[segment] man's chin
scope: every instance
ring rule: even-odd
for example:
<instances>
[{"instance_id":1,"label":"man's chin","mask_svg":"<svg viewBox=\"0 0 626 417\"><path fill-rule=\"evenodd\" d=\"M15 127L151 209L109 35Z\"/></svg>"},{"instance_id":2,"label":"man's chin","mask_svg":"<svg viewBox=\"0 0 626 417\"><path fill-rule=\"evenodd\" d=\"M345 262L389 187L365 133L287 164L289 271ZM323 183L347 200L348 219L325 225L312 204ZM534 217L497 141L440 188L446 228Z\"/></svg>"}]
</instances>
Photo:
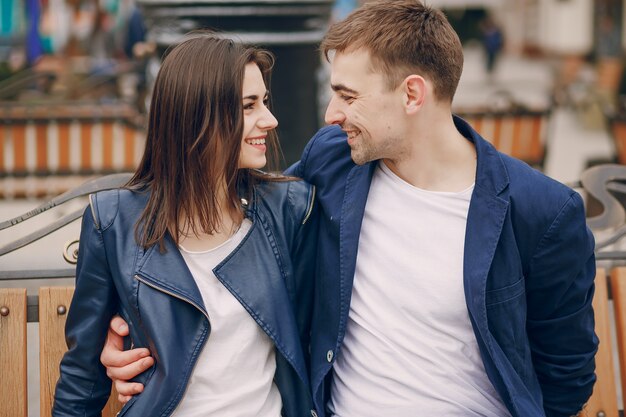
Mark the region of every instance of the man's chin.
<instances>
[{"instance_id":1,"label":"man's chin","mask_svg":"<svg viewBox=\"0 0 626 417\"><path fill-rule=\"evenodd\" d=\"M371 161L371 158L368 158L364 155L359 153L352 149L351 154L351 158L356 165L363 165Z\"/></svg>"}]
</instances>

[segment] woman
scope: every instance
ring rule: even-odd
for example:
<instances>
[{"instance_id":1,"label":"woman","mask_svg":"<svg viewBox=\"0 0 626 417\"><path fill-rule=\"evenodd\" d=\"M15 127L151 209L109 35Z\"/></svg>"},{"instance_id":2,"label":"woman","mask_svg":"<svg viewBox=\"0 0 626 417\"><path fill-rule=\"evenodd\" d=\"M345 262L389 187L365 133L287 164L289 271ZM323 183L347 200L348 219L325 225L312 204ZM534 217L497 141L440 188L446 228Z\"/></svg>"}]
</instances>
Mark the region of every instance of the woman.
<instances>
[{"instance_id":1,"label":"woman","mask_svg":"<svg viewBox=\"0 0 626 417\"><path fill-rule=\"evenodd\" d=\"M146 389L127 403L118 416L308 416L310 408L306 367L309 324L316 242L316 217L313 207L314 188L300 181L256 171L266 165L266 147L276 145L273 130L278 123L267 107L268 93L264 82L274 61L269 53L204 34L183 41L165 57L154 86L145 153L139 167L126 189L93 194L83 217L75 294L68 316L66 334L69 349L61 363L61 374L56 390L53 416L98 415L108 399L111 383L99 359L110 319L118 313L129 323L131 345L149 348L156 364L137 379Z\"/></svg>"}]
</instances>

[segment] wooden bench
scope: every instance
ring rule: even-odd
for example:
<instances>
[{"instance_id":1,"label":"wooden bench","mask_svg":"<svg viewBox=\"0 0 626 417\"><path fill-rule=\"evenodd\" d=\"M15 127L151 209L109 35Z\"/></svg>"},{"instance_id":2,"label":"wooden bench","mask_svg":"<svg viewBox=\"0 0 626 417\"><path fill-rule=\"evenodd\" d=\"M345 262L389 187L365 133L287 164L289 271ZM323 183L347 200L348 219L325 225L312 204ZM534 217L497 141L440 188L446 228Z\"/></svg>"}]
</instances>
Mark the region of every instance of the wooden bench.
<instances>
[{"instance_id":1,"label":"wooden bench","mask_svg":"<svg viewBox=\"0 0 626 417\"><path fill-rule=\"evenodd\" d=\"M461 111L457 114L468 122L479 134L489 141L501 152L522 160L535 167L542 168L546 155L550 110L537 111L524 109L511 109L500 111Z\"/></svg>"},{"instance_id":2,"label":"wooden bench","mask_svg":"<svg viewBox=\"0 0 626 417\"><path fill-rule=\"evenodd\" d=\"M0 416L28 417L27 360L27 295L25 289L16 289L0 288L0 367L2 374L0 381ZM59 375L59 362L67 349L64 337L64 329L69 307L74 290L70 287L43 287L39 289L38 299L39 321L40 417L47 417L51 416L55 385ZM121 408L121 404L117 400L117 393L113 392L103 412L103 417L114 417Z\"/></svg>"},{"instance_id":3,"label":"wooden bench","mask_svg":"<svg viewBox=\"0 0 626 417\"><path fill-rule=\"evenodd\" d=\"M593 394L586 407L587 417L618 417L620 405L617 400L617 390L615 379L618 368L621 381L623 398L626 398L626 267L618 267L611 271L608 286L605 269L598 269L596 279L596 291L593 303L596 317L596 332L600 340L600 346L596 357L597 379ZM0 367L3 371L3 378L0 378L0 416L27 417L27 406L26 349L27 297L25 289L14 289L0 288ZM66 348L64 337L64 327L73 291L72 287L41 287L39 293L40 400L40 417L50 417L55 385L59 375L59 363ZM117 394L113 393L105 408L104 417L114 417L121 408L121 404L116 400ZM609 305L608 288L612 294L615 320L617 331L614 335L611 326L611 310ZM619 367L613 362L614 354L611 339L616 338L618 346Z\"/></svg>"},{"instance_id":4,"label":"wooden bench","mask_svg":"<svg viewBox=\"0 0 626 417\"><path fill-rule=\"evenodd\" d=\"M608 278L604 269L598 269L595 282L596 290L593 302L596 324L596 332L600 341L599 349L596 355L596 368L597 380L591 397L586 408L586 415L590 417L617 417L624 412L619 410L624 406L618 403L616 373L619 372L619 380L621 384L622 398L626 398L626 266L612 269ZM614 360L613 341L617 342L618 364ZM613 315L616 332L611 327L611 315ZM612 296L613 309L610 308L609 297L609 291Z\"/></svg>"},{"instance_id":5,"label":"wooden bench","mask_svg":"<svg viewBox=\"0 0 626 417\"><path fill-rule=\"evenodd\" d=\"M37 295L26 295L26 289L0 288L0 369L2 373L0 380L0 417L27 417L28 401L27 368L27 347L35 342L27 340L27 322L39 322L40 417L50 417L54 391L59 374L59 364L63 354L67 349L64 337L64 328L73 292L73 287L40 287ZM126 173L119 173L95 179L54 198L34 209L17 217L0 222L0 230L8 229L43 213L97 191L120 187L127 182L132 174ZM10 242L1 242L0 247L0 257L28 245L80 218L83 212L83 206L50 223ZM75 276L75 269L73 265L66 268L54 269L12 270L0 269L0 287L3 280L13 281L18 280L63 278ZM61 252L64 259L70 264L76 264L77 256L77 241L69 241ZM114 391L106 407L105 417L114 417L121 408Z\"/></svg>"}]
</instances>

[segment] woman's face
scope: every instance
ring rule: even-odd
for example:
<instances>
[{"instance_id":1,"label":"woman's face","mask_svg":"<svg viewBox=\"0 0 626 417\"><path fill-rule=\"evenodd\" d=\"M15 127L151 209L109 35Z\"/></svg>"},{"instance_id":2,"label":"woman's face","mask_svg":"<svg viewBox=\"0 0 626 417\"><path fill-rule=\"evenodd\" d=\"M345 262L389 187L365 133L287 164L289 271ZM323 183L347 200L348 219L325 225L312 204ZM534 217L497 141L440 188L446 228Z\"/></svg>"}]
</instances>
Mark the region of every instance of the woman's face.
<instances>
[{"instance_id":1,"label":"woman's face","mask_svg":"<svg viewBox=\"0 0 626 417\"><path fill-rule=\"evenodd\" d=\"M276 127L278 123L276 119L266 106L268 98L268 92L265 85L262 74L258 66L254 63L248 63L245 68L242 93L244 120L243 135L239 161L239 168L262 168L266 163L266 146L265 142L268 132Z\"/></svg>"}]
</instances>

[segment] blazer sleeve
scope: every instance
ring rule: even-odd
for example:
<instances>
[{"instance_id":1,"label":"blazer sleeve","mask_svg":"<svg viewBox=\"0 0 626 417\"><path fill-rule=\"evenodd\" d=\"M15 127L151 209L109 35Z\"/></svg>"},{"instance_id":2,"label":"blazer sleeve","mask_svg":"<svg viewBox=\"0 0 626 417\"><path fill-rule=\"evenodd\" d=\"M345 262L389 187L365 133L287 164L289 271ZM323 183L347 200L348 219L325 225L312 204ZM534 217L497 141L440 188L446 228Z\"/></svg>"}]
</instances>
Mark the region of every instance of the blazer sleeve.
<instances>
[{"instance_id":1,"label":"blazer sleeve","mask_svg":"<svg viewBox=\"0 0 626 417\"><path fill-rule=\"evenodd\" d=\"M591 395L595 379L595 364L594 357L599 343L594 331L594 316L592 306L595 272L594 242L593 235L587 227L582 199L577 193L573 192L541 239L532 257L527 286L529 292L527 329L535 370L543 393L544 409L548 417L575 415L581 409Z\"/></svg>"},{"instance_id":2,"label":"blazer sleeve","mask_svg":"<svg viewBox=\"0 0 626 417\"><path fill-rule=\"evenodd\" d=\"M77 416L100 416L110 394L111 382L106 374L106 370L100 362L99 357L104 345L110 320L118 309L118 299L107 261L102 233L96 226L92 212L89 207L84 212L81 231L77 266L75 291L68 314L65 331L68 350L62 359L60 366L60 377L57 383L52 414L54 417Z\"/></svg>"},{"instance_id":3,"label":"blazer sleeve","mask_svg":"<svg viewBox=\"0 0 626 417\"><path fill-rule=\"evenodd\" d=\"M315 281L317 257L318 227L319 212L318 205L315 200L315 187L308 185L308 203L305 212L297 217L297 222L299 226L291 246L290 255L294 272L296 296L297 303L295 307L296 319L300 332L300 336L305 356L308 363L313 296Z\"/></svg>"}]
</instances>

